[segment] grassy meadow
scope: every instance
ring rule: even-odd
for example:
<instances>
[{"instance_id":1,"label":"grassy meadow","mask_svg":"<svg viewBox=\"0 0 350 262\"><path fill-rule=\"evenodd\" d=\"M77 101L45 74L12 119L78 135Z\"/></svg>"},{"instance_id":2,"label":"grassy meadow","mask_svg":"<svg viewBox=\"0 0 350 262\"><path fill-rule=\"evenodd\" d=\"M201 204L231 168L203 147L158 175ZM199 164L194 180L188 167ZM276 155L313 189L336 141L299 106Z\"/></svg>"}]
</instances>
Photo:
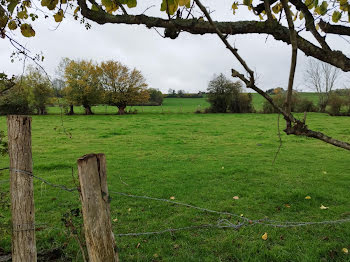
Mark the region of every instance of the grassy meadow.
<instances>
[{"instance_id":1,"label":"grassy meadow","mask_svg":"<svg viewBox=\"0 0 350 262\"><path fill-rule=\"evenodd\" d=\"M93 153L106 153L108 184L111 197L111 212L114 234L151 231L218 223L219 219L226 219L235 225L239 219L228 215L210 213L160 201L125 197L112 192L117 192L166 199L174 197L176 201L214 210L234 213L254 220L267 218L282 221L319 221L345 219L350 218L350 157L349 152L313 139L286 135L282 132L282 147L274 164L273 160L279 145L276 114L194 114L195 109L208 107L205 99L166 99L162 107L143 107L136 107L139 113L121 116L114 115L116 108L100 106L93 108L96 115L59 116L59 108L50 108L49 115L32 117L32 142L34 174L56 184L74 187L77 175L76 161L82 154ZM345 254L342 249L350 249L350 222L341 224L313 225L301 227L277 228L264 225L246 225L237 230L230 228L202 228L155 235L133 236L116 236L121 261L350 261L350 254ZM59 261L82 261L82 256L77 242L61 221L65 213L80 206L79 195L48 186L34 179L37 232L37 247L39 251L55 248L62 250L63 254ZM344 141L350 141L350 117L334 117L318 113L308 113L307 123L312 128ZM11 252L10 230L1 226L10 222L10 212L8 206L8 172L1 172L0 177L0 192L7 197L0 202L0 252ZM0 117L0 130L6 129L6 117ZM0 167L8 167L8 157L1 157ZM253 97L257 110L262 101ZM74 218L78 229L82 218ZM267 241L261 238L265 231L268 235ZM285 127L281 117L281 130ZM322 204L329 209L319 209ZM76 112L82 112L82 108L76 108Z\"/></svg>"}]
</instances>

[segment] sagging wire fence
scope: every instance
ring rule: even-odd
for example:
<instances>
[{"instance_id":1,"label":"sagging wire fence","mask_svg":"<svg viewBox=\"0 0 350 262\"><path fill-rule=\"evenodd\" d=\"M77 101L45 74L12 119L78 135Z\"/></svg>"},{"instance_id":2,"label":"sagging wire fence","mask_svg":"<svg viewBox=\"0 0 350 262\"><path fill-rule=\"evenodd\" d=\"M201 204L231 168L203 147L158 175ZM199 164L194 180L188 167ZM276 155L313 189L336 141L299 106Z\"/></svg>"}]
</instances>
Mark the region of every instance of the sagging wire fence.
<instances>
[{"instance_id":1,"label":"sagging wire fence","mask_svg":"<svg viewBox=\"0 0 350 262\"><path fill-rule=\"evenodd\" d=\"M347 223L350 223L350 218L334 220L316 221L282 221L270 219L266 216L261 219L251 219L245 216L231 212L214 210L172 200L140 195L135 195L123 192L114 191L108 190L109 194L119 195L123 197L148 200L167 203L168 204L180 206L200 211L205 213L209 213L237 218L235 222L232 222L228 219L218 219L216 223L186 226L177 228L168 228L157 231L141 232L131 232L115 234L116 237L151 235L198 229L223 228L239 229L244 226L250 226L259 225L278 228L295 227L318 225L323 225ZM77 187L72 187L70 188L64 185L59 184L55 184L30 172L25 171L23 170L7 168L1 168L0 171L7 170L30 176L51 187L71 193L77 192L78 194L80 189ZM46 228L51 228L46 222L41 224L35 224L35 226L49 226ZM0 180L0 183L9 183L9 180ZM5 225L7 227L11 227L11 225Z\"/></svg>"}]
</instances>

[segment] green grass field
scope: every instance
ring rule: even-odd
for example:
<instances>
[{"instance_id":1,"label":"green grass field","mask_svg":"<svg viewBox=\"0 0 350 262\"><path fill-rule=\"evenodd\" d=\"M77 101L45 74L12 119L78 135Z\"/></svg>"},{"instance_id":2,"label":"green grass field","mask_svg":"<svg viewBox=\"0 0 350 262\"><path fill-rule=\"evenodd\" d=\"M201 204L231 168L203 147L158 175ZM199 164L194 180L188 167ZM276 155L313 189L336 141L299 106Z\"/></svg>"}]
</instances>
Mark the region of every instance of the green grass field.
<instances>
[{"instance_id":1,"label":"green grass field","mask_svg":"<svg viewBox=\"0 0 350 262\"><path fill-rule=\"evenodd\" d=\"M267 218L282 221L319 221L345 219L350 218L350 183L349 152L313 139L282 135L283 145L274 165L272 163L279 144L277 133L277 114L193 114L199 104L203 108L207 106L204 99L167 99L162 107L150 107L138 108L138 114L121 116L104 114L105 107L93 108L97 115L89 116L80 115L59 117L59 108L51 108L47 116L33 116L32 127L34 174L54 183L73 188L72 167L76 178L76 160L82 155L93 152L106 154L109 190L112 196L111 212L115 234L135 232L145 232L215 223L225 218L235 225L239 219L235 217L205 212L173 204L151 200L126 197L111 193L112 191L168 199L174 196L176 201L214 210L234 213L252 219ZM341 224L311 225L302 227L276 228L264 225L246 225L237 230L230 228L218 228L196 229L146 236L115 236L122 261L350 261L350 255L342 252L343 247L350 249L350 222ZM36 218L39 229L36 233L38 251L58 248L64 251L64 258L58 261L83 261L78 245L61 221L64 214L80 206L78 195L50 187L34 179ZM350 141L350 117L332 117L325 114L309 113L307 121L310 127L342 140ZM11 251L10 231L1 228L11 220L6 198L4 203L0 203L0 246L6 253ZM0 177L0 193L9 192L8 172L1 172ZM1 157L0 167L8 167L8 157ZM0 129L6 129L6 118L0 117ZM107 107L107 113L115 113L117 108ZM261 237L267 231L268 238L265 242ZM321 204L330 208L325 210L320 209ZM71 139L62 129L72 134ZM304 198L311 195L310 201Z\"/></svg>"}]
</instances>

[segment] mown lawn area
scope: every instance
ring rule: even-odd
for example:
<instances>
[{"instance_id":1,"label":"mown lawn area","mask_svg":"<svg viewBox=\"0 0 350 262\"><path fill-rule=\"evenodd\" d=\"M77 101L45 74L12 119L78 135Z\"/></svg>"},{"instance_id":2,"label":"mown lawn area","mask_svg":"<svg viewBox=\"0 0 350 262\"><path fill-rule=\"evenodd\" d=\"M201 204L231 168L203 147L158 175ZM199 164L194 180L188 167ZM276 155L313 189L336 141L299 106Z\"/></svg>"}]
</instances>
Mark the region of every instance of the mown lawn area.
<instances>
[{"instance_id":1,"label":"mown lawn area","mask_svg":"<svg viewBox=\"0 0 350 262\"><path fill-rule=\"evenodd\" d=\"M63 116L57 115L33 116L32 125L34 174L56 184L74 187L74 179L77 175L76 160L82 155L93 152L106 154L109 190L111 195L111 214L121 261L350 261L350 255L343 252L343 248L350 248L350 223L309 225L301 227L277 228L264 225L246 225L237 230L232 228L207 228L186 230L156 235L130 236L116 236L123 233L159 231L166 229L210 224L215 225L223 218L235 224L241 219L232 216L206 212L165 202L121 196L114 192L168 199L213 210L234 213L253 220L265 218L282 221L319 221L345 219L350 219L350 157L349 152L313 139L282 135L283 145L273 166L272 162L279 145L277 133L277 114L192 114L199 104L197 99L184 101L182 113L178 102L175 98L164 105L162 111L152 112L151 106L140 113L125 116L107 115L95 108L98 114L91 116ZM64 251L63 261L82 261L79 245L64 226L61 220L65 213L80 206L79 195L50 187L34 179L36 219L39 229L36 233L38 251L57 247ZM350 117L332 117L325 114L310 113L306 119L310 127L342 140L350 141ZM10 222L10 213L7 204L9 200L5 198L0 205L0 246L6 253L11 251L10 231L2 226ZM8 172L1 172L0 177L0 193L8 193ZM8 167L8 157L1 157L0 167ZM6 129L6 118L0 117L0 130ZM261 238L266 231L269 236L266 241ZM329 209L319 209L322 204ZM281 131L284 126L281 117ZM201 107L206 106L203 99ZM55 113L56 107L49 111ZM117 109L108 107L112 111Z\"/></svg>"}]
</instances>

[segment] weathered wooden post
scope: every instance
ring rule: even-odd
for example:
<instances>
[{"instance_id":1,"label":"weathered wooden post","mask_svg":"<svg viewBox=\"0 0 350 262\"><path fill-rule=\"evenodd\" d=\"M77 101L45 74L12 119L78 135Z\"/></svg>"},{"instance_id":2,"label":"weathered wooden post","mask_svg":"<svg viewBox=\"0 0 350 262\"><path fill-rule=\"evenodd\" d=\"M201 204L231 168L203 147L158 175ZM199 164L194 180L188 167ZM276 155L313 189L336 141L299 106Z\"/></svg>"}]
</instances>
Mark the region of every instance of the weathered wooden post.
<instances>
[{"instance_id":1,"label":"weathered wooden post","mask_svg":"<svg viewBox=\"0 0 350 262\"><path fill-rule=\"evenodd\" d=\"M12 223L12 261L17 262L24 261L28 262L37 261L37 256L35 234L34 196L33 180L32 173L31 129L31 118L27 116L20 116L12 115L7 117L8 129L8 143L10 162L10 193L11 201Z\"/></svg>"},{"instance_id":2,"label":"weathered wooden post","mask_svg":"<svg viewBox=\"0 0 350 262\"><path fill-rule=\"evenodd\" d=\"M117 262L119 260L111 224L109 200L107 181L105 154L90 154L79 158L77 162L78 166L78 172L81 190L80 195L82 206L85 236L88 252L90 262L98 262L102 261L107 262Z\"/></svg>"}]
</instances>

